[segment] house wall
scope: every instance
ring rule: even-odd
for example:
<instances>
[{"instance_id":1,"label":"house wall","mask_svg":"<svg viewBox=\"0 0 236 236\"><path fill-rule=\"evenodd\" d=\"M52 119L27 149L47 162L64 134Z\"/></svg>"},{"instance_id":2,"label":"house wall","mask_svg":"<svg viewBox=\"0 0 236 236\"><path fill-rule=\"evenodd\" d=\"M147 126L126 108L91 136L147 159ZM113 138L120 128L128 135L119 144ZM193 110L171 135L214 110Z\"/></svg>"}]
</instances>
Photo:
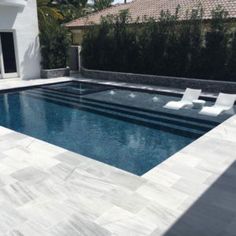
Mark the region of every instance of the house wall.
<instances>
[{"instance_id":1,"label":"house wall","mask_svg":"<svg viewBox=\"0 0 236 236\"><path fill-rule=\"evenodd\" d=\"M78 29L74 30L71 30L72 36L72 44L75 45L81 45L83 40L83 36L85 32L85 29Z\"/></svg>"},{"instance_id":2,"label":"house wall","mask_svg":"<svg viewBox=\"0 0 236 236\"><path fill-rule=\"evenodd\" d=\"M37 11L36 0L28 0L26 6L24 7L10 6L0 5L0 31L7 32L13 32L15 40L15 44L16 58L18 70L18 75L21 79L38 78L40 77L40 51L38 33L39 35L38 24Z\"/></svg>"}]
</instances>

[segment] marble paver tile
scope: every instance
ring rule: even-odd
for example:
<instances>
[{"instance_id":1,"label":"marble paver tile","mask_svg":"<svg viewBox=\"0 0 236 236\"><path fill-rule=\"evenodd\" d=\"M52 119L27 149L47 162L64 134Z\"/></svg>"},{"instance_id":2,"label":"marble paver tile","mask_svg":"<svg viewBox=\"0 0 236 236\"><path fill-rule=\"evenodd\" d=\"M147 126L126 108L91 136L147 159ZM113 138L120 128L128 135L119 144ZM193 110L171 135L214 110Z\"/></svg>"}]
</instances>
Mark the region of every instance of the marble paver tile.
<instances>
[{"instance_id":1,"label":"marble paver tile","mask_svg":"<svg viewBox=\"0 0 236 236\"><path fill-rule=\"evenodd\" d=\"M7 140L1 140L0 143L0 149L1 151L8 150L10 149L18 146L16 142L11 142Z\"/></svg>"},{"instance_id":2,"label":"marble paver tile","mask_svg":"<svg viewBox=\"0 0 236 236\"><path fill-rule=\"evenodd\" d=\"M123 187L124 187L128 188L132 190L136 190L139 187L144 183L147 181L143 178L139 178L141 177L123 171L117 170L118 171L111 172L109 176L107 178L110 182L114 183Z\"/></svg>"},{"instance_id":3,"label":"marble paver tile","mask_svg":"<svg viewBox=\"0 0 236 236\"><path fill-rule=\"evenodd\" d=\"M200 170L209 172L213 175L217 175L217 176L221 173L227 170L228 167L231 162L227 162L227 164L223 158L221 161L207 160L198 164L197 168ZM212 178L211 177L210 175L209 178L206 179Z\"/></svg>"},{"instance_id":4,"label":"marble paver tile","mask_svg":"<svg viewBox=\"0 0 236 236\"><path fill-rule=\"evenodd\" d=\"M4 158L8 157L6 154L2 153L0 153L0 160L4 159Z\"/></svg>"},{"instance_id":5,"label":"marble paver tile","mask_svg":"<svg viewBox=\"0 0 236 236\"><path fill-rule=\"evenodd\" d=\"M39 169L46 171L48 171L49 168L53 167L61 162L57 161L56 160L51 158L44 155L42 155L39 153L35 154L37 155L31 155L31 158L27 160L27 164L28 162L30 166L33 166Z\"/></svg>"},{"instance_id":6,"label":"marble paver tile","mask_svg":"<svg viewBox=\"0 0 236 236\"><path fill-rule=\"evenodd\" d=\"M94 221L95 220L103 214L111 209L114 205L111 203L95 196L91 196L90 198L78 195L75 196L77 197L72 197L66 200L65 201L65 205L69 208L75 213L79 216L83 217L88 220Z\"/></svg>"},{"instance_id":7,"label":"marble paver tile","mask_svg":"<svg viewBox=\"0 0 236 236\"><path fill-rule=\"evenodd\" d=\"M49 174L44 171L42 171L33 167L29 166L29 167L24 168L17 171L12 174L11 175L11 176L20 181L23 182L30 184L35 184L40 182L44 180L49 177Z\"/></svg>"},{"instance_id":8,"label":"marble paver tile","mask_svg":"<svg viewBox=\"0 0 236 236\"><path fill-rule=\"evenodd\" d=\"M29 167L29 164L25 158L19 155L19 157L16 153L15 155L11 156L13 157L9 156L8 158L4 158L1 162L3 164L13 170L13 172L15 172L22 169Z\"/></svg>"},{"instance_id":9,"label":"marble paver tile","mask_svg":"<svg viewBox=\"0 0 236 236\"><path fill-rule=\"evenodd\" d=\"M53 178L56 178L62 181L66 181L70 176L76 169L76 167L74 167L65 163L61 162L58 162L60 163L56 165L51 167L48 171L52 176L53 174Z\"/></svg>"},{"instance_id":10,"label":"marble paver tile","mask_svg":"<svg viewBox=\"0 0 236 236\"><path fill-rule=\"evenodd\" d=\"M28 219L33 223L39 225L42 229L47 230L63 221L69 217L70 217L70 215L74 213L73 209L70 208L61 202L58 201L54 199L48 199L48 201L45 201L41 203L40 202L35 204L28 205L24 207L19 208L20 212Z\"/></svg>"},{"instance_id":11,"label":"marble paver tile","mask_svg":"<svg viewBox=\"0 0 236 236\"><path fill-rule=\"evenodd\" d=\"M70 182L80 182L87 183L90 185L94 185L94 187L100 186L101 188L105 190L106 189L108 190L113 189L116 185L108 180L103 178L100 178L91 174L84 170L82 170L79 168L75 168L74 171L73 171L66 177L65 181Z\"/></svg>"},{"instance_id":12,"label":"marble paver tile","mask_svg":"<svg viewBox=\"0 0 236 236\"><path fill-rule=\"evenodd\" d=\"M17 160L17 158L21 158L21 160L23 160L29 158L30 151L29 153L28 151L24 149L19 146L16 147L12 148L6 151L4 151L5 155L6 155L12 159L15 158L13 159Z\"/></svg>"},{"instance_id":13,"label":"marble paver tile","mask_svg":"<svg viewBox=\"0 0 236 236\"><path fill-rule=\"evenodd\" d=\"M187 153L193 155L197 157L205 160L207 156L207 160L210 161L220 162L222 161L222 157L223 155L225 160L235 160L236 147L235 142L225 141L221 139L212 138L207 136L204 136L195 142L196 145L190 145L183 149L181 153ZM175 155L180 155L180 153L179 153ZM200 152L198 151L201 150Z\"/></svg>"},{"instance_id":14,"label":"marble paver tile","mask_svg":"<svg viewBox=\"0 0 236 236\"><path fill-rule=\"evenodd\" d=\"M156 182L162 184L163 186L170 187L178 181L178 180L182 177L178 175L169 171L165 170L160 168L161 169L154 168L154 169L150 171L143 175L144 178L153 182Z\"/></svg>"},{"instance_id":15,"label":"marble paver tile","mask_svg":"<svg viewBox=\"0 0 236 236\"><path fill-rule=\"evenodd\" d=\"M33 190L40 196L44 196L47 198L52 198L56 200L60 200L62 201L66 199L67 199L67 193L62 183L60 182L55 181L53 177L52 177L40 182L36 183L32 185L30 185Z\"/></svg>"},{"instance_id":16,"label":"marble paver tile","mask_svg":"<svg viewBox=\"0 0 236 236\"><path fill-rule=\"evenodd\" d=\"M80 167L76 169L75 174L83 173L87 173L85 175L91 176L92 178L99 179L105 183L106 183L114 187L114 186L135 189L146 181L145 179L140 178L140 177L108 165L101 162L96 161L89 159L78 166ZM125 181L126 178L126 183Z\"/></svg>"},{"instance_id":17,"label":"marble paver tile","mask_svg":"<svg viewBox=\"0 0 236 236\"><path fill-rule=\"evenodd\" d=\"M0 188L5 186L11 184L15 183L17 180L8 175L6 175L0 174ZM0 172L1 174L1 169Z\"/></svg>"},{"instance_id":18,"label":"marble paver tile","mask_svg":"<svg viewBox=\"0 0 236 236\"><path fill-rule=\"evenodd\" d=\"M232 117L227 121L230 121L230 125L223 123L215 129L208 133L208 136L211 137L216 138L227 141L235 141L236 131L236 123Z\"/></svg>"},{"instance_id":19,"label":"marble paver tile","mask_svg":"<svg viewBox=\"0 0 236 236\"><path fill-rule=\"evenodd\" d=\"M63 163L65 163L74 167L78 166L79 165L80 165L83 160L83 157L77 154L71 152L67 152L65 151L59 154L54 156L55 159Z\"/></svg>"},{"instance_id":20,"label":"marble paver tile","mask_svg":"<svg viewBox=\"0 0 236 236\"><path fill-rule=\"evenodd\" d=\"M9 175L17 170L14 169L16 168L14 168L2 163L2 160L0 163L0 173L4 175Z\"/></svg>"},{"instance_id":21,"label":"marble paver tile","mask_svg":"<svg viewBox=\"0 0 236 236\"><path fill-rule=\"evenodd\" d=\"M95 176L93 176L82 170L77 169L74 171L66 178L64 186L67 193L68 194L78 194L89 197L90 196L100 196L114 188L113 184L106 181Z\"/></svg>"},{"instance_id":22,"label":"marble paver tile","mask_svg":"<svg viewBox=\"0 0 236 236\"><path fill-rule=\"evenodd\" d=\"M2 126L0 126L0 137L13 132L13 131L9 129Z\"/></svg>"},{"instance_id":23,"label":"marble paver tile","mask_svg":"<svg viewBox=\"0 0 236 236\"><path fill-rule=\"evenodd\" d=\"M113 222L111 224L107 224L103 226L113 234L111 235L122 236L126 235L129 236L147 236L151 234L156 227L156 225L149 222L144 222L143 219L136 216L135 217L124 219Z\"/></svg>"},{"instance_id":24,"label":"marble paver tile","mask_svg":"<svg viewBox=\"0 0 236 236\"><path fill-rule=\"evenodd\" d=\"M228 162L233 161L231 162L235 161L236 155L236 142L226 142L228 143L226 144L222 142L221 145L222 146L218 148L217 153L216 155L220 157L219 158L223 156L225 160L226 161L230 161ZM236 141L236 139L234 140Z\"/></svg>"},{"instance_id":25,"label":"marble paver tile","mask_svg":"<svg viewBox=\"0 0 236 236\"><path fill-rule=\"evenodd\" d=\"M176 211L168 209L157 203L154 203L149 205L138 213L137 216L144 220L144 222L148 221L149 222L156 225L158 229L163 231L175 222L177 217L180 215L180 211L176 210Z\"/></svg>"},{"instance_id":26,"label":"marble paver tile","mask_svg":"<svg viewBox=\"0 0 236 236\"><path fill-rule=\"evenodd\" d=\"M18 228L13 230L12 231L7 233L5 236L50 236L47 232L39 227L40 226L36 224L36 225L30 222L28 222Z\"/></svg>"},{"instance_id":27,"label":"marble paver tile","mask_svg":"<svg viewBox=\"0 0 236 236\"><path fill-rule=\"evenodd\" d=\"M201 194L202 192L206 191L209 187L209 185L201 183L202 182L198 183L197 182L193 184L191 180L189 180L186 178L182 178L172 186L173 188L184 193L188 195L192 195L196 196Z\"/></svg>"},{"instance_id":28,"label":"marble paver tile","mask_svg":"<svg viewBox=\"0 0 236 236\"><path fill-rule=\"evenodd\" d=\"M87 174L95 177L96 178L101 179L105 182L111 184L112 186L116 186L130 189L135 190L144 183L146 182L146 180L130 173L121 170L106 164L88 158L84 158L85 160L78 166L77 172L79 171L78 170L82 170L86 172Z\"/></svg>"},{"instance_id":29,"label":"marble paver tile","mask_svg":"<svg viewBox=\"0 0 236 236\"><path fill-rule=\"evenodd\" d=\"M61 82L67 82L72 81L72 78L68 77L57 77L59 78L45 79L36 79L24 80L20 80L16 79L16 80L2 81L0 83L0 90L4 90L14 88L12 89L19 88L26 88L32 86L56 83Z\"/></svg>"},{"instance_id":30,"label":"marble paver tile","mask_svg":"<svg viewBox=\"0 0 236 236\"><path fill-rule=\"evenodd\" d=\"M46 155L40 150L36 152L30 152L27 148L17 147L15 148L13 148L4 152L10 158L6 159L3 163L5 163L10 166L12 166L16 169L23 168L29 166L34 166L39 168L46 169L51 167L61 162L51 158Z\"/></svg>"},{"instance_id":31,"label":"marble paver tile","mask_svg":"<svg viewBox=\"0 0 236 236\"><path fill-rule=\"evenodd\" d=\"M0 142L5 141L12 142L21 140L25 138L27 136L20 134L22 133L14 132L13 131L8 133L4 135L1 135L0 138Z\"/></svg>"},{"instance_id":32,"label":"marble paver tile","mask_svg":"<svg viewBox=\"0 0 236 236\"><path fill-rule=\"evenodd\" d=\"M99 185L104 186L103 188L110 191L111 190L115 188L119 188L130 189L131 191L141 185L141 184L146 182L146 180L140 178L140 177L124 172L123 171L111 168L110 173L106 176L97 176L97 173L93 174L95 172L93 172L78 168L76 168L67 179L67 180L72 181L78 181L88 182L95 185ZM125 177L127 177L127 182L129 182L130 183L125 183ZM131 187L132 183L134 185Z\"/></svg>"},{"instance_id":33,"label":"marble paver tile","mask_svg":"<svg viewBox=\"0 0 236 236\"><path fill-rule=\"evenodd\" d=\"M0 232L2 233L6 233L13 228L25 222L26 220L23 215L19 214L19 212L10 204L6 202L0 201Z\"/></svg>"},{"instance_id":34,"label":"marble paver tile","mask_svg":"<svg viewBox=\"0 0 236 236\"><path fill-rule=\"evenodd\" d=\"M150 203L150 200L146 198L142 195L135 192L130 191L125 189L117 188L119 189L113 189L107 193L104 194L101 198L107 201L112 203L117 206L126 210L132 213L136 213L138 212L145 207Z\"/></svg>"},{"instance_id":35,"label":"marble paver tile","mask_svg":"<svg viewBox=\"0 0 236 236\"><path fill-rule=\"evenodd\" d=\"M8 202L15 206L21 206L30 202L37 198L37 194L33 191L33 189L23 183L17 182L16 182L3 187L4 188L0 188L0 199L1 199L6 202Z\"/></svg>"},{"instance_id":36,"label":"marble paver tile","mask_svg":"<svg viewBox=\"0 0 236 236\"><path fill-rule=\"evenodd\" d=\"M144 197L157 202L163 206L174 210L178 208L188 197L189 196L181 191L176 190L172 188L167 188L164 186L163 185L151 182L149 182L147 183L142 185L136 192L143 196Z\"/></svg>"},{"instance_id":37,"label":"marble paver tile","mask_svg":"<svg viewBox=\"0 0 236 236\"><path fill-rule=\"evenodd\" d=\"M49 156L52 157L56 155L58 155L65 152L65 149L62 148L43 141L42 140L34 139L34 140L31 144L27 146L27 150L32 153L33 152L38 152L49 157Z\"/></svg>"},{"instance_id":38,"label":"marble paver tile","mask_svg":"<svg viewBox=\"0 0 236 236\"><path fill-rule=\"evenodd\" d=\"M117 171L117 169L109 165L96 161L93 160L88 158L84 158L83 162L79 165L79 169L86 171L89 174L95 176L99 178L106 179L109 181L109 179L107 177L111 172L116 171Z\"/></svg>"},{"instance_id":39,"label":"marble paver tile","mask_svg":"<svg viewBox=\"0 0 236 236\"><path fill-rule=\"evenodd\" d=\"M164 235L164 233L162 229L159 229L158 227L148 236L160 236ZM169 236L171 236L170 234ZM177 236L176 234L175 236ZM174 235L173 234L173 236L174 236Z\"/></svg>"},{"instance_id":40,"label":"marble paver tile","mask_svg":"<svg viewBox=\"0 0 236 236\"><path fill-rule=\"evenodd\" d=\"M190 166L180 163L182 162L176 161L174 167L173 167L172 163L170 166L168 161L162 165L162 169L169 171L175 174L192 181L198 183L206 181L206 179L210 177L211 175L211 173L207 171L201 170L197 168L191 168Z\"/></svg>"},{"instance_id":41,"label":"marble paver tile","mask_svg":"<svg viewBox=\"0 0 236 236\"><path fill-rule=\"evenodd\" d=\"M51 229L51 235L60 236L86 236L92 236L90 235L97 236L110 236L111 234L109 231L101 227L97 224L91 221L83 219L83 218L76 216L78 215L74 215L67 220L69 221L62 222L56 226Z\"/></svg>"},{"instance_id":42,"label":"marble paver tile","mask_svg":"<svg viewBox=\"0 0 236 236\"><path fill-rule=\"evenodd\" d=\"M190 206L191 208L193 204L198 201L200 196L199 195L195 196L191 195L193 196L189 196L185 201L183 201L177 209L177 211L179 211L183 213L187 211L188 208L189 210Z\"/></svg>"},{"instance_id":43,"label":"marble paver tile","mask_svg":"<svg viewBox=\"0 0 236 236\"><path fill-rule=\"evenodd\" d=\"M24 135L24 138L22 139L16 140L16 141L15 143L19 146L17 147L21 147L23 149L27 149L27 147L29 147L32 143L32 142L36 141L34 140L36 139L30 136Z\"/></svg>"},{"instance_id":44,"label":"marble paver tile","mask_svg":"<svg viewBox=\"0 0 236 236\"><path fill-rule=\"evenodd\" d=\"M177 161L182 164L186 166L189 166L190 168L194 168L198 166L202 161L201 158L200 158L196 155L190 154L192 153L187 154L182 152L180 156L178 153L174 155L176 159L174 160Z\"/></svg>"},{"instance_id":45,"label":"marble paver tile","mask_svg":"<svg viewBox=\"0 0 236 236\"><path fill-rule=\"evenodd\" d=\"M100 225L103 226L109 225L110 224L115 223L119 221L134 217L136 215L122 208L115 206L114 206L109 210L107 211L98 218L95 222Z\"/></svg>"},{"instance_id":46,"label":"marble paver tile","mask_svg":"<svg viewBox=\"0 0 236 236\"><path fill-rule=\"evenodd\" d=\"M95 186L92 184L80 182L78 181L79 182L74 182L66 183L64 190L64 192L70 196L71 195L73 195L74 198L77 195L81 195L88 198L95 195L95 196L99 197L103 195L103 194L109 190L105 189L101 189L100 186Z\"/></svg>"}]
</instances>

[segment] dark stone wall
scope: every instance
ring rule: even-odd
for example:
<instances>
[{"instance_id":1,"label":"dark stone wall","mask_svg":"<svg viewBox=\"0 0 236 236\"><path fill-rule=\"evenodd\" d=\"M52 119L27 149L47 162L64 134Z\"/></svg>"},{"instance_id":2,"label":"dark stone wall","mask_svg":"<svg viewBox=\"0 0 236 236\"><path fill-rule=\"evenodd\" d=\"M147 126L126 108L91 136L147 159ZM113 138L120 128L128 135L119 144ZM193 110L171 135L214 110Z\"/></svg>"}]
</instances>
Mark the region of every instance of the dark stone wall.
<instances>
[{"instance_id":1,"label":"dark stone wall","mask_svg":"<svg viewBox=\"0 0 236 236\"><path fill-rule=\"evenodd\" d=\"M58 69L47 69L49 70L43 69L41 71L41 78L54 78L59 77L70 76L70 69L68 68L60 68Z\"/></svg>"},{"instance_id":2,"label":"dark stone wall","mask_svg":"<svg viewBox=\"0 0 236 236\"><path fill-rule=\"evenodd\" d=\"M103 71L93 70L89 70L82 67L81 72L83 76L93 79L100 79L104 80L122 82L142 84L159 86L176 88L183 89L188 88L186 87L192 88L201 89L205 92L220 93L218 92L232 93L236 93L236 82L220 81L207 80L188 78L175 77L163 76L150 75L136 74L116 72Z\"/></svg>"}]
</instances>

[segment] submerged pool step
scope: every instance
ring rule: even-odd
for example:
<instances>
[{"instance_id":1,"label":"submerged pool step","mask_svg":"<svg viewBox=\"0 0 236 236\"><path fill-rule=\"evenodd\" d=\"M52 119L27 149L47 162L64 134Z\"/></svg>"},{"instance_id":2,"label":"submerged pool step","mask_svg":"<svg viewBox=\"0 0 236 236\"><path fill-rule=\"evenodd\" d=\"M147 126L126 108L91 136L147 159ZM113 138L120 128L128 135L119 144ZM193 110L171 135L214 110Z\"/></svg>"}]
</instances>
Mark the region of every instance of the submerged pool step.
<instances>
[{"instance_id":1,"label":"submerged pool step","mask_svg":"<svg viewBox=\"0 0 236 236\"><path fill-rule=\"evenodd\" d=\"M72 97L73 95L76 96L87 95L92 93L99 92L107 90L111 89L110 88L103 86L98 86L100 87L94 86L89 88L85 86L79 87L77 82L76 81L74 85L71 84L67 85L53 87L52 85L48 86L43 85L41 88L41 89L53 91L57 91L63 93L70 94Z\"/></svg>"},{"instance_id":2,"label":"submerged pool step","mask_svg":"<svg viewBox=\"0 0 236 236\"><path fill-rule=\"evenodd\" d=\"M90 98L85 97L77 94L71 94L67 92L63 91L59 91L54 89L46 88L42 88L39 90L46 92L47 92L63 96L74 98L83 98L83 100L91 101L100 103L114 106L116 107L127 108L131 110L134 110L143 112L157 115L165 117L172 118L176 120L180 120L197 124L199 124L200 121L200 123L210 127L211 128L215 127L215 126L219 125L219 123L215 121L209 120L203 120L203 119L186 116L184 116L180 114L175 114L168 112L159 111L155 110L152 110L144 108L133 106L121 104L108 101L97 100Z\"/></svg>"},{"instance_id":3,"label":"submerged pool step","mask_svg":"<svg viewBox=\"0 0 236 236\"><path fill-rule=\"evenodd\" d=\"M75 98L70 98L66 97L67 102L74 102L93 107L97 109L97 108L102 109L106 109L113 112L119 112L128 115L136 116L142 118L155 121L158 121L183 127L189 128L192 129L196 129L201 130L205 132L208 131L214 127L215 126L205 124L203 123L198 123L190 121L183 121L176 118L171 117L166 117L156 114L151 114L137 110L133 111L133 109L122 108L118 108L112 105L104 104L102 103L104 102L93 102L89 101L89 102L85 99L81 97ZM33 92L36 93L44 95L48 97L55 98L63 99L64 102L65 96L52 94L51 93L34 90Z\"/></svg>"},{"instance_id":4,"label":"submerged pool step","mask_svg":"<svg viewBox=\"0 0 236 236\"><path fill-rule=\"evenodd\" d=\"M96 108L107 109L111 111L117 112L118 111L127 115L134 115L143 118L155 121L159 121L166 122L176 125L183 126L190 128L202 130L206 132L215 127L215 125L200 122L184 120L171 116L171 117L161 114L154 112L147 112L146 110L140 109L136 109L135 107L117 106L115 105L117 104L103 102L103 101L85 98L80 96L75 98L70 96L69 100L73 102L79 102L88 105L92 106L96 106ZM60 98L64 99L66 97L64 95L58 94L52 94L48 91L47 91L42 90L43 94L53 97ZM68 101L68 97L67 95L67 99Z\"/></svg>"},{"instance_id":5,"label":"submerged pool step","mask_svg":"<svg viewBox=\"0 0 236 236\"><path fill-rule=\"evenodd\" d=\"M214 127L216 126L209 125L205 123L202 123L190 121L184 121L177 118L172 117L168 117L163 115L152 113L152 114L145 112L128 108L118 108L112 104L112 105L105 104L101 101L95 101L84 99L82 99L82 102L88 104L98 107L105 108L112 110L119 111L123 112L127 114L134 114L141 117L156 121L156 120L166 122L173 124L190 128L199 129L204 131L208 131Z\"/></svg>"},{"instance_id":6,"label":"submerged pool step","mask_svg":"<svg viewBox=\"0 0 236 236\"><path fill-rule=\"evenodd\" d=\"M114 111L110 112L110 110L93 107L83 104L79 104L76 102L71 102L58 98L51 97L41 93L34 93L27 91L24 92L24 93L35 98L42 99L47 100L45 101L53 102L57 104L69 106L78 108L78 109L94 113L108 117L130 122L134 124L142 125L147 127L161 130L189 137L196 138L197 138L204 134L205 132L200 130L188 128L164 122L159 121L155 121L135 116L137 115L130 115L122 113L118 111L114 112Z\"/></svg>"}]
</instances>

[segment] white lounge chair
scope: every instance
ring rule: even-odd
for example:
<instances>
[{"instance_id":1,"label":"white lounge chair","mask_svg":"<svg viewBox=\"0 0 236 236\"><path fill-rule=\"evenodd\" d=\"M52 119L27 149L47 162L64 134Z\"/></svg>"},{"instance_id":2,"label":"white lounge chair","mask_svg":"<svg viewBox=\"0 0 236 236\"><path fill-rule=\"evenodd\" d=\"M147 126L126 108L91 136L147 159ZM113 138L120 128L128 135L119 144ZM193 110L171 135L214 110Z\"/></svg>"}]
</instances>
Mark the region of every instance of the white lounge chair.
<instances>
[{"instance_id":1,"label":"white lounge chair","mask_svg":"<svg viewBox=\"0 0 236 236\"><path fill-rule=\"evenodd\" d=\"M193 106L193 100L197 100L199 97L201 93L201 90L197 89L193 89L187 88L181 100L179 101L171 101L167 103L164 107L165 108L169 109L178 110L182 108L189 108Z\"/></svg>"},{"instance_id":2,"label":"white lounge chair","mask_svg":"<svg viewBox=\"0 0 236 236\"><path fill-rule=\"evenodd\" d=\"M220 93L218 96L216 101L214 105L212 106L207 106L203 107L201 111L199 113L204 115L213 116L215 117L221 114L223 112L232 109L236 100L236 94L232 94Z\"/></svg>"}]
</instances>

